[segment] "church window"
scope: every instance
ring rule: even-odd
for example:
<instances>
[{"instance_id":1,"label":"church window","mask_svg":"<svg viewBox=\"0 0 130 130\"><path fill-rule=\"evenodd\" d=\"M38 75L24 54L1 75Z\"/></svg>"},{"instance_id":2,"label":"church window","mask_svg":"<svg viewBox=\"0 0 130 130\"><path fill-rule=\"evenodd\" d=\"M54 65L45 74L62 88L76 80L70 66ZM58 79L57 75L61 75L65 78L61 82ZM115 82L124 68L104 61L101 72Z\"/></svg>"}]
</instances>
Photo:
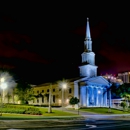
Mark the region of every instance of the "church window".
<instances>
[{"instance_id":1,"label":"church window","mask_svg":"<svg viewBox=\"0 0 130 130\"><path fill-rule=\"evenodd\" d=\"M42 103L44 103L44 96L42 96Z\"/></svg>"},{"instance_id":2,"label":"church window","mask_svg":"<svg viewBox=\"0 0 130 130\"><path fill-rule=\"evenodd\" d=\"M53 92L55 92L55 89L53 89Z\"/></svg>"},{"instance_id":3,"label":"church window","mask_svg":"<svg viewBox=\"0 0 130 130\"><path fill-rule=\"evenodd\" d=\"M70 87L69 92L70 94L72 91Z\"/></svg>"},{"instance_id":4,"label":"church window","mask_svg":"<svg viewBox=\"0 0 130 130\"><path fill-rule=\"evenodd\" d=\"M53 101L55 104L55 95L53 95Z\"/></svg>"},{"instance_id":5,"label":"church window","mask_svg":"<svg viewBox=\"0 0 130 130\"><path fill-rule=\"evenodd\" d=\"M47 89L47 92L49 92L49 89Z\"/></svg>"},{"instance_id":6,"label":"church window","mask_svg":"<svg viewBox=\"0 0 130 130\"><path fill-rule=\"evenodd\" d=\"M47 102L49 102L49 94L47 97Z\"/></svg>"}]
</instances>

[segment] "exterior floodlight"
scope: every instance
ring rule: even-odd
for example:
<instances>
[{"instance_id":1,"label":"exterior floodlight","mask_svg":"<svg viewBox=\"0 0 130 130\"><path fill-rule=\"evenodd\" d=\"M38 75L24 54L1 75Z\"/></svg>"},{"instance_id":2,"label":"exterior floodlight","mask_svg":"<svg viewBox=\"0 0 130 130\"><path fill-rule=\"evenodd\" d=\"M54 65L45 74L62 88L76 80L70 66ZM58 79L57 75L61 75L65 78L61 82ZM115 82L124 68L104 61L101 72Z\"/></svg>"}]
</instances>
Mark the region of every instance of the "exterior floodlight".
<instances>
[{"instance_id":1,"label":"exterior floodlight","mask_svg":"<svg viewBox=\"0 0 130 130\"><path fill-rule=\"evenodd\" d=\"M66 89L66 84L63 84L63 89Z\"/></svg>"},{"instance_id":2,"label":"exterior floodlight","mask_svg":"<svg viewBox=\"0 0 130 130\"><path fill-rule=\"evenodd\" d=\"M98 94L102 93L100 92L102 91L98 91Z\"/></svg>"},{"instance_id":3,"label":"exterior floodlight","mask_svg":"<svg viewBox=\"0 0 130 130\"><path fill-rule=\"evenodd\" d=\"M3 90L7 88L7 84L6 83L2 83L0 86Z\"/></svg>"},{"instance_id":4,"label":"exterior floodlight","mask_svg":"<svg viewBox=\"0 0 130 130\"><path fill-rule=\"evenodd\" d=\"M1 78L0 81L3 82L6 80L3 78Z\"/></svg>"}]
</instances>

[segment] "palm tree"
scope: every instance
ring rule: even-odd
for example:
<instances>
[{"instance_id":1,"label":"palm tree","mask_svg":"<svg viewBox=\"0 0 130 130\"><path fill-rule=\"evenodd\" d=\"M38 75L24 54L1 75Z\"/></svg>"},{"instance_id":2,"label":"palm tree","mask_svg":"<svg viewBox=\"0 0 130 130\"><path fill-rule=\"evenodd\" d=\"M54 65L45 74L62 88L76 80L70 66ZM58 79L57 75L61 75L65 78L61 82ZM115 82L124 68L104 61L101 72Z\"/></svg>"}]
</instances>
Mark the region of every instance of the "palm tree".
<instances>
[{"instance_id":1,"label":"palm tree","mask_svg":"<svg viewBox=\"0 0 130 130\"><path fill-rule=\"evenodd\" d=\"M122 99L123 97L126 103L128 108L128 103L130 100L130 94L129 94L125 92L126 93L122 93L121 95Z\"/></svg>"},{"instance_id":2,"label":"palm tree","mask_svg":"<svg viewBox=\"0 0 130 130\"><path fill-rule=\"evenodd\" d=\"M12 96L8 91L7 94L4 96L7 98L7 102L8 104Z\"/></svg>"}]
</instances>

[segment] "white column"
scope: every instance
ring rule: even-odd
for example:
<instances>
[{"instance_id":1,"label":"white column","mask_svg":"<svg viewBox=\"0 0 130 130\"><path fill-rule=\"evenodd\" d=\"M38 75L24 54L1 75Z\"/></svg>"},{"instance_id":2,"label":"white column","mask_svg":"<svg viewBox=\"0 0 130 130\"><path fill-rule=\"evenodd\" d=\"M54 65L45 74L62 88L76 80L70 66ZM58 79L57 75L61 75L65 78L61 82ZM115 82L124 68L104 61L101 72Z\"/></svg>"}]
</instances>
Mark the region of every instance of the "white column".
<instances>
[{"instance_id":1,"label":"white column","mask_svg":"<svg viewBox=\"0 0 130 130\"><path fill-rule=\"evenodd\" d=\"M93 101L94 105L92 106L96 106L96 100L95 102L96 96L96 86L93 86Z\"/></svg>"},{"instance_id":2,"label":"white column","mask_svg":"<svg viewBox=\"0 0 130 130\"><path fill-rule=\"evenodd\" d=\"M104 89L104 93L105 91L104 96L104 106L107 106L107 91L108 90Z\"/></svg>"},{"instance_id":3,"label":"white column","mask_svg":"<svg viewBox=\"0 0 130 130\"><path fill-rule=\"evenodd\" d=\"M99 108L100 104L100 96L101 92L98 86L97 88L97 105ZM99 92L100 92L100 93L99 94Z\"/></svg>"},{"instance_id":4,"label":"white column","mask_svg":"<svg viewBox=\"0 0 130 130\"><path fill-rule=\"evenodd\" d=\"M86 90L86 86L82 86L81 88L80 86L80 93L81 91L80 98L81 102L80 102L82 106L87 106L86 101L87 103L86 99L87 100Z\"/></svg>"},{"instance_id":5,"label":"white column","mask_svg":"<svg viewBox=\"0 0 130 130\"><path fill-rule=\"evenodd\" d=\"M79 89L78 82L74 82L74 97L77 97L79 100Z\"/></svg>"},{"instance_id":6,"label":"white column","mask_svg":"<svg viewBox=\"0 0 130 130\"><path fill-rule=\"evenodd\" d=\"M101 106L103 106L103 88L101 88Z\"/></svg>"},{"instance_id":7,"label":"white column","mask_svg":"<svg viewBox=\"0 0 130 130\"><path fill-rule=\"evenodd\" d=\"M94 100L94 88L95 87L91 86L92 93L91 97L92 96L91 98L92 104ZM93 107L93 103L92 105Z\"/></svg>"},{"instance_id":8,"label":"white column","mask_svg":"<svg viewBox=\"0 0 130 130\"><path fill-rule=\"evenodd\" d=\"M98 95L99 97L98 92L98 87L96 87L96 106L98 106L98 97L99 99Z\"/></svg>"},{"instance_id":9,"label":"white column","mask_svg":"<svg viewBox=\"0 0 130 130\"><path fill-rule=\"evenodd\" d=\"M109 107L111 107L111 90L109 90Z\"/></svg>"},{"instance_id":10,"label":"white column","mask_svg":"<svg viewBox=\"0 0 130 130\"><path fill-rule=\"evenodd\" d=\"M88 108L89 102L89 88L90 87L86 86L86 102Z\"/></svg>"}]
</instances>

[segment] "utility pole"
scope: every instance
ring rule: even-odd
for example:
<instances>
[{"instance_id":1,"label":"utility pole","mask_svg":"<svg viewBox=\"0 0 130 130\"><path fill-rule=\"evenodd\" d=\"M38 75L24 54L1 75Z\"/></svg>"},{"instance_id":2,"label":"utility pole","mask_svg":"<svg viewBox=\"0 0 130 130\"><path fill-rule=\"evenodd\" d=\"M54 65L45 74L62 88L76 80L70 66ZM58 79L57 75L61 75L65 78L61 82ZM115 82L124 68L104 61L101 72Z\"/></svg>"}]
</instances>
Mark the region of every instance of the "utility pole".
<instances>
[{"instance_id":1,"label":"utility pole","mask_svg":"<svg viewBox=\"0 0 130 130\"><path fill-rule=\"evenodd\" d=\"M49 95L49 102L48 113L51 113L52 112L51 105L51 99L52 93L51 95L52 88L52 84L50 84Z\"/></svg>"}]
</instances>

